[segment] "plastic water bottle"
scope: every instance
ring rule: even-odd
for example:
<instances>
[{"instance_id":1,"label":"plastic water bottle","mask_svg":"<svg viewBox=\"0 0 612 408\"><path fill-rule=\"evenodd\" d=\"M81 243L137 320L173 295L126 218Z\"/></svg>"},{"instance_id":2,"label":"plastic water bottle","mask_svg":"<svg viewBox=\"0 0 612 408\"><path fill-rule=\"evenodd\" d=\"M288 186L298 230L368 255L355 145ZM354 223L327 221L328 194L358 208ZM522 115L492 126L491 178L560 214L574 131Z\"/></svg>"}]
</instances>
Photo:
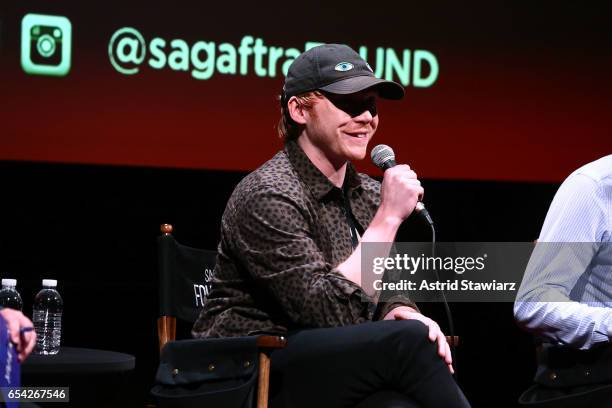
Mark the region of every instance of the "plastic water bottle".
<instances>
[{"instance_id":1,"label":"plastic water bottle","mask_svg":"<svg viewBox=\"0 0 612 408\"><path fill-rule=\"evenodd\" d=\"M3 288L0 291L0 306L10 308L21 311L23 307L22 299L16 288L17 281L14 279L2 279L1 283Z\"/></svg>"},{"instance_id":2,"label":"plastic water bottle","mask_svg":"<svg viewBox=\"0 0 612 408\"><path fill-rule=\"evenodd\" d=\"M60 348L61 330L61 320L63 308L63 302L61 297L56 289L57 285L57 280L43 279L42 283L43 289L36 295L33 308L33 322L37 336L35 354L50 355L58 354Z\"/></svg>"}]
</instances>

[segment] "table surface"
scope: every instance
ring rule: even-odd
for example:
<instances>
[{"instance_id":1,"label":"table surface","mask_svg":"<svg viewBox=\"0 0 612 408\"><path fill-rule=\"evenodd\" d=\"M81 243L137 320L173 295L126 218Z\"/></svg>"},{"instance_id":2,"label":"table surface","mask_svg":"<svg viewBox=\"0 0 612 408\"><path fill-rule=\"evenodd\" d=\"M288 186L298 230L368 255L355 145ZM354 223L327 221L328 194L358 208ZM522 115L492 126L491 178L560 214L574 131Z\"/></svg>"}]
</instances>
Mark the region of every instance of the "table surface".
<instances>
[{"instance_id":1,"label":"table surface","mask_svg":"<svg viewBox=\"0 0 612 408\"><path fill-rule=\"evenodd\" d=\"M59 353L55 355L30 355L21 366L21 372L24 374L39 374L46 373L69 374L90 374L128 371L135 368L135 357L132 355L111 351L84 348L66 347L61 347Z\"/></svg>"}]
</instances>

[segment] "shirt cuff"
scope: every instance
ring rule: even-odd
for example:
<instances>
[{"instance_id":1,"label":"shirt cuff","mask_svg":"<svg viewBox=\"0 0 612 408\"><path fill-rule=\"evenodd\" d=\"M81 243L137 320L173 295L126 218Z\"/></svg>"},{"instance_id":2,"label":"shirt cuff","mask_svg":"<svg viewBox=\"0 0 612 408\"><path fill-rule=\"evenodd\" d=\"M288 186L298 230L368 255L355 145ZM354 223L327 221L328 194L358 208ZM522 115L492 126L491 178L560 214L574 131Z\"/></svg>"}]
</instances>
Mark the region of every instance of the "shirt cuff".
<instances>
[{"instance_id":1,"label":"shirt cuff","mask_svg":"<svg viewBox=\"0 0 612 408\"><path fill-rule=\"evenodd\" d=\"M417 312L421 313L417 306L412 300L405 296L397 295L399 296L393 296L387 300L383 302L378 302L372 321L381 320L392 310L397 307L403 306L407 306L413 308Z\"/></svg>"}]
</instances>

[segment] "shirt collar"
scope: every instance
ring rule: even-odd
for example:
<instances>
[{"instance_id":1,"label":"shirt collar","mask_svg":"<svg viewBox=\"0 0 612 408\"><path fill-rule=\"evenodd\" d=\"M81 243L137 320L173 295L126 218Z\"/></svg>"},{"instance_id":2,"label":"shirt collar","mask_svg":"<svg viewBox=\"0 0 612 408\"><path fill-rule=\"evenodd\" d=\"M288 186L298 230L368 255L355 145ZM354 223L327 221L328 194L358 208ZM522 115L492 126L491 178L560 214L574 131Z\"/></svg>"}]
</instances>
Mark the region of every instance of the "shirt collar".
<instances>
[{"instance_id":1,"label":"shirt collar","mask_svg":"<svg viewBox=\"0 0 612 408\"><path fill-rule=\"evenodd\" d=\"M287 141L285 145L285 150L290 162L300 178L309 188L317 200L320 200L336 189L336 187L311 161L298 144L294 141ZM361 187L361 179L350 161L347 166L345 178L345 184L350 192L357 188Z\"/></svg>"}]
</instances>

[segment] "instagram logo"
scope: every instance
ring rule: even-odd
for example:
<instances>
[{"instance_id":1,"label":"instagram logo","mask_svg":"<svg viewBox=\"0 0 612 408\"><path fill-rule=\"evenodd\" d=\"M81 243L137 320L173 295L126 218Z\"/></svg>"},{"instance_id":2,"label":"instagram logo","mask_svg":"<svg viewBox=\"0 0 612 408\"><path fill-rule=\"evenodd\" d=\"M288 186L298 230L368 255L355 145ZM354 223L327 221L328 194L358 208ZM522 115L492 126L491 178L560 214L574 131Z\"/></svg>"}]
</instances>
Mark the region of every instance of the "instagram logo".
<instances>
[{"instance_id":1,"label":"instagram logo","mask_svg":"<svg viewBox=\"0 0 612 408\"><path fill-rule=\"evenodd\" d=\"M21 66L27 74L60 76L65 76L69 72L71 64L71 24L67 17L35 14L26 14L22 20L21 31Z\"/></svg>"}]
</instances>

